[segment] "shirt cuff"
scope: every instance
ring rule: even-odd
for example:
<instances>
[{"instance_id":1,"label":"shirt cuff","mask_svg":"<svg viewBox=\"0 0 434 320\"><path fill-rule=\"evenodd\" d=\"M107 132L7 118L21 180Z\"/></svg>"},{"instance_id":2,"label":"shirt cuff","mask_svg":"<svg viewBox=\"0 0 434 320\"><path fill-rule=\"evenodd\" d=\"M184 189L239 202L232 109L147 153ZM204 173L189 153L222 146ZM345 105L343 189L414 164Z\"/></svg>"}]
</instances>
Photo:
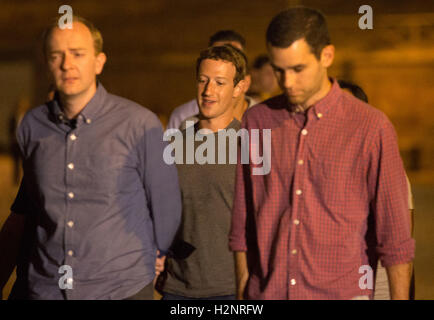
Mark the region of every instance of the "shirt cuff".
<instances>
[{"instance_id":1,"label":"shirt cuff","mask_svg":"<svg viewBox=\"0 0 434 320\"><path fill-rule=\"evenodd\" d=\"M165 251L160 249L159 252L160 253L156 256L159 258L161 258L167 255L168 251Z\"/></svg>"},{"instance_id":2,"label":"shirt cuff","mask_svg":"<svg viewBox=\"0 0 434 320\"><path fill-rule=\"evenodd\" d=\"M381 262L384 267L388 267L394 265L402 264L411 262L415 256L415 240L411 238L410 239L398 245L384 247L378 250L379 255Z\"/></svg>"}]
</instances>

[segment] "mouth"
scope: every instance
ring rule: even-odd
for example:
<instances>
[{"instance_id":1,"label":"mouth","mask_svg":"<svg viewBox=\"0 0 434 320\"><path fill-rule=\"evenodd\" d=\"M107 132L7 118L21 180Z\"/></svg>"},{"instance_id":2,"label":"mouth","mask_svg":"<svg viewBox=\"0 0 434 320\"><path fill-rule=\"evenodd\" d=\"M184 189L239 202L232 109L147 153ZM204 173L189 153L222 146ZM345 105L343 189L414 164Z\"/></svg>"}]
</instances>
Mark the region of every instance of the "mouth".
<instances>
[{"instance_id":1,"label":"mouth","mask_svg":"<svg viewBox=\"0 0 434 320\"><path fill-rule=\"evenodd\" d=\"M215 100L207 99L202 99L202 104L204 107L208 107L213 105L213 104L217 102Z\"/></svg>"},{"instance_id":2,"label":"mouth","mask_svg":"<svg viewBox=\"0 0 434 320\"><path fill-rule=\"evenodd\" d=\"M73 83L74 82L78 80L78 78L76 77L64 77L66 78L62 78L62 81L67 84Z\"/></svg>"}]
</instances>

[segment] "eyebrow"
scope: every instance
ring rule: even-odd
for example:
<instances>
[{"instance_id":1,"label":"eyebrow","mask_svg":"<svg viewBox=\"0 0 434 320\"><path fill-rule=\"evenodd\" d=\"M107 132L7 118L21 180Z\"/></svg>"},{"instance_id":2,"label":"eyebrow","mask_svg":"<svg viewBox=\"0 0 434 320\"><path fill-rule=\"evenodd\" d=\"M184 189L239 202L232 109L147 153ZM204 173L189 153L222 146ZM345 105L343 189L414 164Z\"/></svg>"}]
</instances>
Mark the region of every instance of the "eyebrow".
<instances>
[{"instance_id":1,"label":"eyebrow","mask_svg":"<svg viewBox=\"0 0 434 320\"><path fill-rule=\"evenodd\" d=\"M75 52L78 51L86 51L86 48L71 48L67 50ZM64 51L60 50L53 50L49 52L50 54L57 53L61 53Z\"/></svg>"},{"instance_id":2,"label":"eyebrow","mask_svg":"<svg viewBox=\"0 0 434 320\"><path fill-rule=\"evenodd\" d=\"M229 80L228 78L224 77L217 77L214 79L221 80ZM209 77L208 76L203 74L199 74L198 76L199 77L197 78L202 77L211 78Z\"/></svg>"},{"instance_id":3,"label":"eyebrow","mask_svg":"<svg viewBox=\"0 0 434 320\"><path fill-rule=\"evenodd\" d=\"M288 70L292 69L305 68L306 66L306 64L299 64L292 66L290 66L282 68L277 66L272 63L271 62L271 67L272 65L273 69L278 70Z\"/></svg>"}]
</instances>

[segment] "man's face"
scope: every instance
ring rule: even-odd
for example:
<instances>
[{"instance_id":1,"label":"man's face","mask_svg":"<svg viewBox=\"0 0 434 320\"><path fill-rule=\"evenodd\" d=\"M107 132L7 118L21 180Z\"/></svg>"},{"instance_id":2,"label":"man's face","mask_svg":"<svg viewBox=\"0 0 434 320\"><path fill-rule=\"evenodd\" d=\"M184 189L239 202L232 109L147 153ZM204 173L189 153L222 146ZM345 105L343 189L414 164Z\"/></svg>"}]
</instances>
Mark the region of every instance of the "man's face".
<instances>
[{"instance_id":1,"label":"man's face","mask_svg":"<svg viewBox=\"0 0 434 320\"><path fill-rule=\"evenodd\" d=\"M259 85L262 91L266 93L271 93L277 90L278 88L278 84L275 77L273 67L268 63L264 65L258 70L258 79Z\"/></svg>"},{"instance_id":2,"label":"man's face","mask_svg":"<svg viewBox=\"0 0 434 320\"><path fill-rule=\"evenodd\" d=\"M61 95L69 97L80 96L96 89L96 75L100 74L103 68L105 61L105 55L102 53L95 55L93 40L92 36L88 28L84 24L75 22L72 29L64 29L54 28L49 37L46 50L48 67L51 76L57 89Z\"/></svg>"},{"instance_id":3,"label":"man's face","mask_svg":"<svg viewBox=\"0 0 434 320\"><path fill-rule=\"evenodd\" d=\"M234 78L236 74L236 70L234 65L231 62L220 60L205 59L200 63L197 81L197 97L200 113L205 119L213 119L228 115L233 112L234 104L236 99L241 93L241 81L234 87Z\"/></svg>"},{"instance_id":4,"label":"man's face","mask_svg":"<svg viewBox=\"0 0 434 320\"><path fill-rule=\"evenodd\" d=\"M319 61L311 51L309 46L303 38L294 42L288 48L279 48L268 45L268 49L272 66L280 87L287 97L290 103L295 105L310 106L312 101L316 102L315 97L322 91L327 80L327 68L332 64L334 50L332 46L324 48L321 54Z\"/></svg>"}]
</instances>

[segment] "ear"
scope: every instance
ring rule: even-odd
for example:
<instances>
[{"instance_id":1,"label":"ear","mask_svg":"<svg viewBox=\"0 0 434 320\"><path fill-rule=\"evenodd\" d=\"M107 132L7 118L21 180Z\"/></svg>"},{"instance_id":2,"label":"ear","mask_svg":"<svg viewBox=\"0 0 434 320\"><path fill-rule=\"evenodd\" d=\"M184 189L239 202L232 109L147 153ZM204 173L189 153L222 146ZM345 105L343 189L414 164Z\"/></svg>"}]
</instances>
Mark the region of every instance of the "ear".
<instances>
[{"instance_id":1,"label":"ear","mask_svg":"<svg viewBox=\"0 0 434 320\"><path fill-rule=\"evenodd\" d=\"M107 58L105 54L106 53L101 52L96 56L96 60L95 71L96 75L99 75L102 71Z\"/></svg>"},{"instance_id":2,"label":"ear","mask_svg":"<svg viewBox=\"0 0 434 320\"><path fill-rule=\"evenodd\" d=\"M244 93L244 90L246 83L244 79L242 80L240 80L235 87L233 93L233 98L237 98L238 97L243 93Z\"/></svg>"},{"instance_id":3,"label":"ear","mask_svg":"<svg viewBox=\"0 0 434 320\"><path fill-rule=\"evenodd\" d=\"M249 90L251 83L251 75L249 74L247 74L244 79L245 82L243 90L243 93L245 93Z\"/></svg>"},{"instance_id":4,"label":"ear","mask_svg":"<svg viewBox=\"0 0 434 320\"><path fill-rule=\"evenodd\" d=\"M333 45L327 45L322 49L321 54L320 61L323 67L327 68L331 66L333 62L334 58L335 48Z\"/></svg>"}]
</instances>

